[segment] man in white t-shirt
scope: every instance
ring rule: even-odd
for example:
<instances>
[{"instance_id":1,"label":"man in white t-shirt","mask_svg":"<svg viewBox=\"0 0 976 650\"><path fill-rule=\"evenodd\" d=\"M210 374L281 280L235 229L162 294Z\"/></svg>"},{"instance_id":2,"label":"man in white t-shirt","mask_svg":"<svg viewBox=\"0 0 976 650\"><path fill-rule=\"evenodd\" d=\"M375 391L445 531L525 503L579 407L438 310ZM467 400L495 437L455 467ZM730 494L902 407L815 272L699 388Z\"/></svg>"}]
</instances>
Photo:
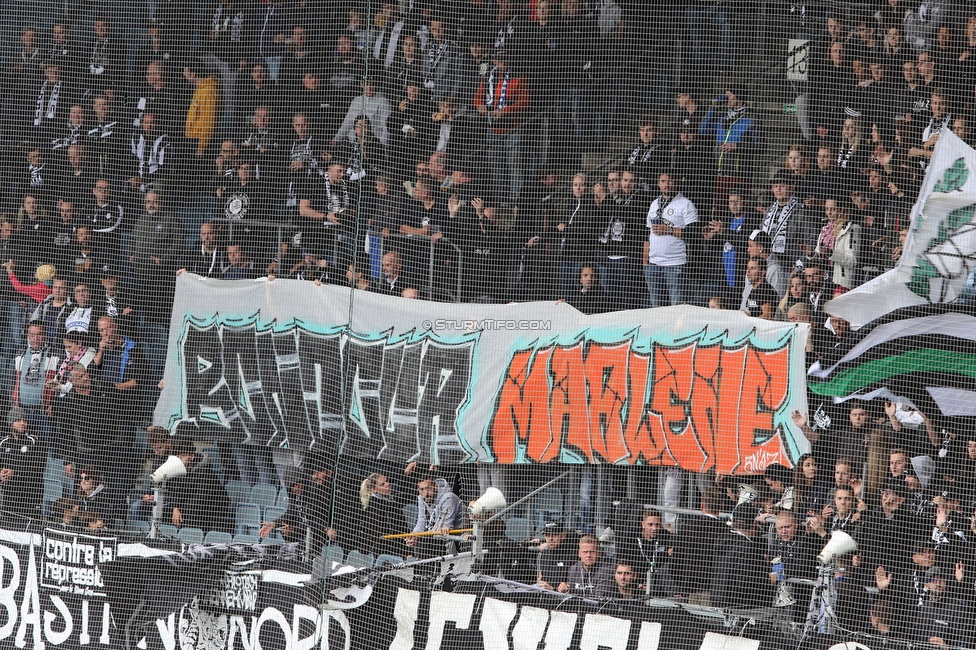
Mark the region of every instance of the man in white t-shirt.
<instances>
[{"instance_id":1,"label":"man in white t-shirt","mask_svg":"<svg viewBox=\"0 0 976 650\"><path fill-rule=\"evenodd\" d=\"M648 240L644 243L643 252L644 275L649 292L652 307L680 305L685 301L683 270L687 260L687 247L682 235L689 225L698 221L696 206L676 189L675 182L669 173L659 173L658 185L661 195L653 201L647 215Z\"/></svg>"}]
</instances>

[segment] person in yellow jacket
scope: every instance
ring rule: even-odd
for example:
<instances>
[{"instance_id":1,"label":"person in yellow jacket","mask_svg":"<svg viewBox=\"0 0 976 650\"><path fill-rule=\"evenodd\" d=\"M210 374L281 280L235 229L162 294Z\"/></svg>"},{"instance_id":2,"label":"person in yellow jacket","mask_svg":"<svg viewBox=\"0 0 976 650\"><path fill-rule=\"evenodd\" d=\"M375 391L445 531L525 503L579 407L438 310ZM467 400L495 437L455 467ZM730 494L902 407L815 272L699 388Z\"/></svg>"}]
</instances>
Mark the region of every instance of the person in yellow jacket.
<instances>
[{"instance_id":1,"label":"person in yellow jacket","mask_svg":"<svg viewBox=\"0 0 976 650\"><path fill-rule=\"evenodd\" d=\"M196 157L202 157L208 146L215 130L219 107L220 97L219 81L213 76L206 73L202 65L192 63L182 71L185 78L195 89L186 117L185 136L189 139L197 142Z\"/></svg>"}]
</instances>

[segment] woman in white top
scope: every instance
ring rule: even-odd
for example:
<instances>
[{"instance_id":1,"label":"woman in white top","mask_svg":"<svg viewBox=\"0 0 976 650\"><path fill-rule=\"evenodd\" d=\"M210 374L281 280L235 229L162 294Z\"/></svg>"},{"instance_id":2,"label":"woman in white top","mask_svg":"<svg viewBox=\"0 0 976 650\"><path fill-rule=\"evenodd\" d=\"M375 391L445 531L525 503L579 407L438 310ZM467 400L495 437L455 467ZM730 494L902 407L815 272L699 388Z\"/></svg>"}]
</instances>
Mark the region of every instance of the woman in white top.
<instances>
[{"instance_id":1,"label":"woman in white top","mask_svg":"<svg viewBox=\"0 0 976 650\"><path fill-rule=\"evenodd\" d=\"M856 276L861 243L861 227L851 221L845 209L836 198L830 198L825 201L825 211L828 221L824 227L818 240L816 251L821 257L829 259L833 268L832 278L835 285L843 288L841 293L857 285Z\"/></svg>"}]
</instances>

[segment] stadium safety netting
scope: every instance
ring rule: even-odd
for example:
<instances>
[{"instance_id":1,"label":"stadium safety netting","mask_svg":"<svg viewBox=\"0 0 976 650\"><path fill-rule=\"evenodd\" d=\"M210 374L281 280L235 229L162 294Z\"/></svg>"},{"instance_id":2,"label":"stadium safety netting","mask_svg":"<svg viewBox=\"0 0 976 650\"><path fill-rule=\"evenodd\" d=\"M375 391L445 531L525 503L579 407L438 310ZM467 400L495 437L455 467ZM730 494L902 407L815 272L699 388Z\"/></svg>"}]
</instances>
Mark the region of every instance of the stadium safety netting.
<instances>
[{"instance_id":1,"label":"stadium safety netting","mask_svg":"<svg viewBox=\"0 0 976 650\"><path fill-rule=\"evenodd\" d=\"M0 648L250 649L789 650L974 647L976 636L976 286L976 150L972 148L976 79L976 6L964 0L823 1L403 0L393 3L310 0L33 0L4 3L0 18L0 264L0 400Z\"/></svg>"}]
</instances>

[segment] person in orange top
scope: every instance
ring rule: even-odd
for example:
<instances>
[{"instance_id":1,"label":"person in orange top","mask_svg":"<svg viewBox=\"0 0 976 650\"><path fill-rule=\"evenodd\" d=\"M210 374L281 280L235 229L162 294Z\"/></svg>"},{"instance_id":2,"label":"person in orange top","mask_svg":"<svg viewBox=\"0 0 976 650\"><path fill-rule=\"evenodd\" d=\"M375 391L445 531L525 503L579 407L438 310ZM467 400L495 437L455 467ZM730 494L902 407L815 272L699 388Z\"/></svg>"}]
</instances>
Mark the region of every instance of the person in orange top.
<instances>
[{"instance_id":1,"label":"person in orange top","mask_svg":"<svg viewBox=\"0 0 976 650\"><path fill-rule=\"evenodd\" d=\"M215 129L220 98L219 81L206 73L202 65L198 63L190 63L183 71L184 76L195 89L186 117L185 134L187 138L197 142L196 157L201 158L209 145Z\"/></svg>"},{"instance_id":2,"label":"person in orange top","mask_svg":"<svg viewBox=\"0 0 976 650\"><path fill-rule=\"evenodd\" d=\"M492 57L493 67L487 78L482 81L474 97L475 108L487 119L489 129L487 134L490 160L496 179L495 187L508 188L508 197L499 197L513 202L523 183L521 152L521 132L519 128L530 105L530 94L527 79L511 69L509 59L505 51L499 50ZM505 173L508 177L508 183L503 182Z\"/></svg>"}]
</instances>

